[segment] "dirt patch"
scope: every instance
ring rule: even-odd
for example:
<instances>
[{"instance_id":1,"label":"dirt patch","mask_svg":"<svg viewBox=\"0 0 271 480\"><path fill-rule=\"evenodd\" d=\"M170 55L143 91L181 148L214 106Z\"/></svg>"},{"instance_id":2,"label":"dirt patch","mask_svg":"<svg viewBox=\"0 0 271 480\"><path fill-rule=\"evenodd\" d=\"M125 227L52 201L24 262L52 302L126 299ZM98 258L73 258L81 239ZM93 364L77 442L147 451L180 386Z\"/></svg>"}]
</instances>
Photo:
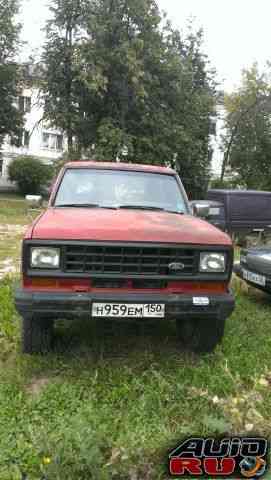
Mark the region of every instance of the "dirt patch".
<instances>
[{"instance_id":1,"label":"dirt patch","mask_svg":"<svg viewBox=\"0 0 271 480\"><path fill-rule=\"evenodd\" d=\"M1 263L3 267L8 267L12 265L13 265L14 261L12 258L8 258L3 261Z\"/></svg>"},{"instance_id":2,"label":"dirt patch","mask_svg":"<svg viewBox=\"0 0 271 480\"><path fill-rule=\"evenodd\" d=\"M1 258L4 258L0 260L0 279L1 279L8 275L13 275L19 272L20 268L19 249L19 245L21 237L23 236L27 228L27 225L0 224L0 254L2 250ZM14 251L14 258L8 256L5 258L6 255L11 255Z\"/></svg>"},{"instance_id":3,"label":"dirt patch","mask_svg":"<svg viewBox=\"0 0 271 480\"><path fill-rule=\"evenodd\" d=\"M6 236L17 235L23 235L25 232L27 228L27 225L21 225L4 224L0 225L0 239Z\"/></svg>"},{"instance_id":4,"label":"dirt patch","mask_svg":"<svg viewBox=\"0 0 271 480\"><path fill-rule=\"evenodd\" d=\"M17 262L12 258L8 258L0 262L0 279L4 278L5 276L15 274L19 272L19 262Z\"/></svg>"},{"instance_id":5,"label":"dirt patch","mask_svg":"<svg viewBox=\"0 0 271 480\"><path fill-rule=\"evenodd\" d=\"M16 266L7 266L9 267L0 268L0 279L7 275L12 274L14 274L18 272L18 268L17 270Z\"/></svg>"},{"instance_id":6,"label":"dirt patch","mask_svg":"<svg viewBox=\"0 0 271 480\"><path fill-rule=\"evenodd\" d=\"M45 377L41 378L33 379L33 380L26 388L27 393L32 394L30 395L36 396L40 395L45 388L50 382L50 379Z\"/></svg>"}]
</instances>

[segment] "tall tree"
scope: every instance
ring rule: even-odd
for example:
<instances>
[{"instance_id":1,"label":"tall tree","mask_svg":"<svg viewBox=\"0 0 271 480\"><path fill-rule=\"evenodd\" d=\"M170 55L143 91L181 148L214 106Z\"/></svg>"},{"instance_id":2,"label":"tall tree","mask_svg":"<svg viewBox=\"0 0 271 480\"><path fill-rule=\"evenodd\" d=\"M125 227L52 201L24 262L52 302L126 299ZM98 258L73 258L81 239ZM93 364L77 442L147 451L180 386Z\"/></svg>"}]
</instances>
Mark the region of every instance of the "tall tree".
<instances>
[{"instance_id":1,"label":"tall tree","mask_svg":"<svg viewBox=\"0 0 271 480\"><path fill-rule=\"evenodd\" d=\"M178 32L175 32L175 43L180 56L179 78L176 84L176 90L172 92L172 102L176 98L175 117L174 125L178 128L171 140L175 148L175 157L177 165L186 187L187 191L191 197L203 198L207 189L210 176L210 168L212 157L211 137L215 132L217 95L216 91L215 72L210 69L207 57L202 53L202 45L203 35L202 31L194 33L190 27L187 37L182 40Z\"/></svg>"},{"instance_id":2,"label":"tall tree","mask_svg":"<svg viewBox=\"0 0 271 480\"><path fill-rule=\"evenodd\" d=\"M85 45L83 52L85 66L91 65L86 82L93 94L87 105L91 108L85 113L93 132L92 143L96 144L96 158L112 159L120 156L124 145L128 148L128 160L132 161L171 164L177 166L191 195L203 195L208 183L211 157L210 137L214 130L216 93L213 74L209 69L207 59L202 53L202 31L195 34L190 30L185 40L167 22L162 29L162 19L155 0L97 0L95 14L90 15L88 25L89 40Z\"/></svg>"},{"instance_id":3,"label":"tall tree","mask_svg":"<svg viewBox=\"0 0 271 480\"><path fill-rule=\"evenodd\" d=\"M16 14L18 13L19 5L17 0L0 0L0 148L4 137L6 134L17 135L22 122L22 118L16 105L16 100L19 90L19 68L14 60L19 44L19 38L20 26L16 20Z\"/></svg>"},{"instance_id":4,"label":"tall tree","mask_svg":"<svg viewBox=\"0 0 271 480\"><path fill-rule=\"evenodd\" d=\"M268 71L264 74L260 74L258 70L257 65L253 65L250 69L243 72L242 82L241 86L237 91L225 96L225 109L226 113L225 122L225 126L226 132L223 138L224 154L224 159L221 176L222 180L227 167L231 169L237 176L236 180L243 186L247 188L258 188L267 189L271 188L271 87L268 80Z\"/></svg>"},{"instance_id":5,"label":"tall tree","mask_svg":"<svg viewBox=\"0 0 271 480\"><path fill-rule=\"evenodd\" d=\"M43 55L44 68L44 82L43 86L44 94L44 118L64 131L67 136L69 153L71 153L74 147L73 142L75 136L78 123L79 114L78 109L78 99L80 88L80 72L81 68L78 49L81 44L86 11L86 0L52 0L50 8L52 17L47 23L47 42L46 42Z\"/></svg>"},{"instance_id":6,"label":"tall tree","mask_svg":"<svg viewBox=\"0 0 271 480\"><path fill-rule=\"evenodd\" d=\"M94 128L94 140L97 156L101 158L113 159L120 155L124 147L128 147L128 159L140 161L142 154L142 150L146 144L149 156L145 160L160 162L151 150L154 146L150 133L146 129L146 124L149 117L153 120L152 89L159 87L159 70L155 72L159 66L165 46L163 44L163 35L159 28L161 19L157 6L153 0L97 0L93 14L89 15L88 28L89 41L85 44L82 54L86 68L85 84L90 96L89 107L86 112L86 118ZM163 102L161 97L159 104Z\"/></svg>"},{"instance_id":7,"label":"tall tree","mask_svg":"<svg viewBox=\"0 0 271 480\"><path fill-rule=\"evenodd\" d=\"M191 195L202 195L207 183L210 163L210 136L212 131L215 101L215 86L205 56L201 53L202 35L190 32L185 39L163 19L154 0L86 0L74 25L77 40L72 51L72 77L72 96L66 96L67 76L64 67L64 55L60 48L59 24L68 18L70 0L53 0L54 4L62 5L59 22L55 13L49 28L49 34L45 52L45 61L47 65L46 92L50 107L46 109L48 117L67 132L66 123L69 118L73 126L72 135L80 149L98 160L114 160L124 158L131 162L167 164L177 166ZM65 27L61 34L66 43ZM81 9L83 0L77 0Z\"/></svg>"}]
</instances>

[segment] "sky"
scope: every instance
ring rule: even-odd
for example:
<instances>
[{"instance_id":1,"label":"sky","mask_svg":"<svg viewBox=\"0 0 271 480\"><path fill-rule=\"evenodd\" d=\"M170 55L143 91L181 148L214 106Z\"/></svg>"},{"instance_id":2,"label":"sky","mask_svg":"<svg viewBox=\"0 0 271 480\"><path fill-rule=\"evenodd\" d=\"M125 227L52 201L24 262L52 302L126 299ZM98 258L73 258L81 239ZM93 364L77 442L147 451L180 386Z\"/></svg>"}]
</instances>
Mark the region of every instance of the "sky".
<instances>
[{"instance_id":1,"label":"sky","mask_svg":"<svg viewBox=\"0 0 271 480\"><path fill-rule=\"evenodd\" d=\"M159 0L160 7L167 12L175 25L182 29L188 16L194 16L196 25L203 28L205 44L205 50L211 61L212 66L216 68L219 79L226 90L231 90L240 83L242 69L251 66L254 61L258 62L260 68L264 68L266 61L271 58L270 33L271 5L270 0Z\"/></svg>"},{"instance_id":2,"label":"sky","mask_svg":"<svg viewBox=\"0 0 271 480\"><path fill-rule=\"evenodd\" d=\"M203 28L204 34L204 49L210 60L211 64L217 71L217 77L222 87L229 91L239 85L242 69L251 66L253 62L257 61L260 68L264 68L265 62L271 58L271 46L269 41L271 16L271 0L157 0L160 8L166 12L174 25L183 31L188 19L194 17L196 27ZM44 38L43 28L48 15L48 6L49 0L22 0L22 10L20 18L23 24L22 39L29 43L24 48L24 57L39 48Z\"/></svg>"}]
</instances>

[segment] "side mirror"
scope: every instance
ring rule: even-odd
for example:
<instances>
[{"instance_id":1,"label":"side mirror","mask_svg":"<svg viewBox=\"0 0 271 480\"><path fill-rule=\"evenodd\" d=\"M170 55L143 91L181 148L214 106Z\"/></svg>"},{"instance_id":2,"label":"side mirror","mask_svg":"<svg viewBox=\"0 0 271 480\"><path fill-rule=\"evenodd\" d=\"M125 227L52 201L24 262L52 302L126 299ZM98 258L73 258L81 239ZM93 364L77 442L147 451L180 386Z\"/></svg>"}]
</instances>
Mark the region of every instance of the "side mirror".
<instances>
[{"instance_id":1,"label":"side mirror","mask_svg":"<svg viewBox=\"0 0 271 480\"><path fill-rule=\"evenodd\" d=\"M40 208L42 205L42 196L36 195L26 195L25 199L26 199L27 204L29 208Z\"/></svg>"},{"instance_id":2,"label":"side mirror","mask_svg":"<svg viewBox=\"0 0 271 480\"><path fill-rule=\"evenodd\" d=\"M193 214L196 216L207 219L210 213L210 206L208 203L204 204L199 203L195 203L193 206Z\"/></svg>"}]
</instances>

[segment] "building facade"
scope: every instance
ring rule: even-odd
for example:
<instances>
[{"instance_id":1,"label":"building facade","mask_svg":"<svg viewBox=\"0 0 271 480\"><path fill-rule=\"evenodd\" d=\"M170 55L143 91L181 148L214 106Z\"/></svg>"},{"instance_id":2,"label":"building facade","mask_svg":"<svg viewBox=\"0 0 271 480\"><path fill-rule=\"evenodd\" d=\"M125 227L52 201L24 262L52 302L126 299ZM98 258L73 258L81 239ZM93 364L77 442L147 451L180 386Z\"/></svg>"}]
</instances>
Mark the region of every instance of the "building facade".
<instances>
[{"instance_id":1,"label":"building facade","mask_svg":"<svg viewBox=\"0 0 271 480\"><path fill-rule=\"evenodd\" d=\"M9 164L17 157L23 155L29 155L34 156L46 163L51 163L60 157L64 152L66 148L66 142L64 136L59 130L49 127L43 120L43 111L40 100L40 94L38 88L34 87L24 88L21 95L18 99L18 107L24 114L24 126L18 137L14 138L10 136L6 136L1 150L2 154L0 158L0 190L11 190L16 187L9 181L8 172Z\"/></svg>"}]
</instances>

